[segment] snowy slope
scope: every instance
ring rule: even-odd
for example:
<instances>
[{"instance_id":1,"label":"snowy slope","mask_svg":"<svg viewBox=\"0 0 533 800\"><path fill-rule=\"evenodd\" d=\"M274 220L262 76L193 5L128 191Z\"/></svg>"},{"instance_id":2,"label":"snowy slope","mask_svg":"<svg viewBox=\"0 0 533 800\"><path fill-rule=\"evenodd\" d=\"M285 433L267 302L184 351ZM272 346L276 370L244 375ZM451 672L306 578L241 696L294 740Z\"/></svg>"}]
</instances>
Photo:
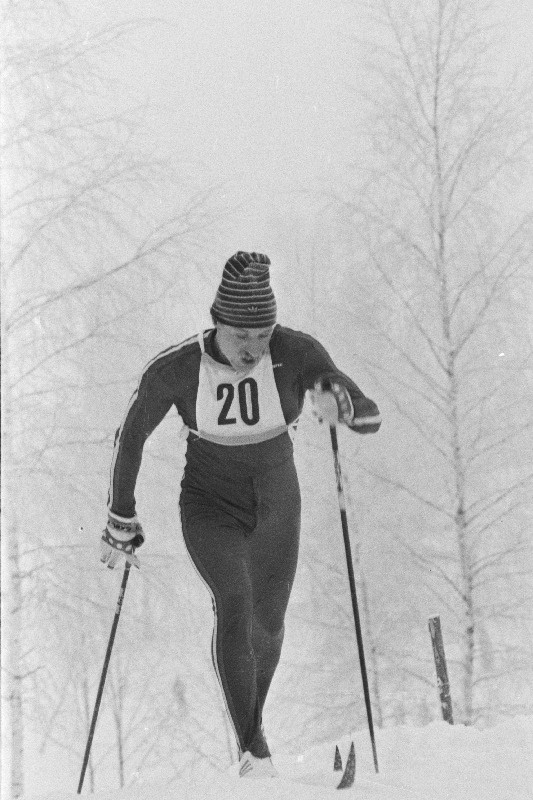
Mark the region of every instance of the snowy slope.
<instances>
[{"instance_id":1,"label":"snowy slope","mask_svg":"<svg viewBox=\"0 0 533 800\"><path fill-rule=\"evenodd\" d=\"M377 730L377 744L380 767L379 776L374 773L368 734L363 730L354 735L357 757L356 781L353 788L338 792L335 787L340 775L332 771L335 743L320 746L299 756L278 754L274 758L281 778L258 781L239 779L233 766L226 774L209 772L191 782L178 781L169 786L141 783L121 791L98 792L91 796L95 800L247 800L317 800L343 797L361 800L533 800L533 717L517 717L485 731L437 722L422 728L401 727ZM74 790L71 794L57 793L35 796L25 800L73 800L78 797ZM338 743L343 759L347 757L350 741L348 737Z\"/></svg>"}]
</instances>

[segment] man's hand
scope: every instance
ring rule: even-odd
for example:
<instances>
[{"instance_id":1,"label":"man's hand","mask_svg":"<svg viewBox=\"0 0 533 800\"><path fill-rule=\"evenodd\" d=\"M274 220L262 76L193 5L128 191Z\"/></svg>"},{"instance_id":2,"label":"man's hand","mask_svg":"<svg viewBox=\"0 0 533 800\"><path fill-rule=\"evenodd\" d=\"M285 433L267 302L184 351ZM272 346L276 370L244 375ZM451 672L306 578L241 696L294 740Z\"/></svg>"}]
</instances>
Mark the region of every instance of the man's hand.
<instances>
[{"instance_id":1,"label":"man's hand","mask_svg":"<svg viewBox=\"0 0 533 800\"><path fill-rule=\"evenodd\" d=\"M141 546L145 539L143 529L136 517L130 518L123 518L109 512L107 524L102 533L100 545L100 560L111 569L115 567L121 556L122 556L134 566L140 569L140 562L134 553L135 549Z\"/></svg>"},{"instance_id":2,"label":"man's hand","mask_svg":"<svg viewBox=\"0 0 533 800\"><path fill-rule=\"evenodd\" d=\"M381 418L379 410L373 401L363 396L357 398L353 400L345 387L340 383L334 380L325 379L317 382L314 389L310 394L313 405L313 414L318 418L320 422L324 421L331 425L343 423L359 433L373 433L378 431L381 424Z\"/></svg>"},{"instance_id":3,"label":"man's hand","mask_svg":"<svg viewBox=\"0 0 533 800\"><path fill-rule=\"evenodd\" d=\"M351 398L347 390L339 382L329 381L318 381L315 385L314 390L311 394L313 405L313 413L318 417L319 421L325 421L331 425L335 425L339 423L349 424L353 421L354 410Z\"/></svg>"}]
</instances>

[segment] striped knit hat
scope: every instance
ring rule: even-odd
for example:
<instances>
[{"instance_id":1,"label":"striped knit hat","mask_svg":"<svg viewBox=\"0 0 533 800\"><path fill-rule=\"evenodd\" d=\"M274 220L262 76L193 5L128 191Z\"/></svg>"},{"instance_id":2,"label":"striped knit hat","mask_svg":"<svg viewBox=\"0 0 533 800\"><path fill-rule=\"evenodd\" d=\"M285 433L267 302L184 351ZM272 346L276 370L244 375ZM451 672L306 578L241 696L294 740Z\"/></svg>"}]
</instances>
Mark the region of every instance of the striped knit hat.
<instances>
[{"instance_id":1,"label":"striped knit hat","mask_svg":"<svg viewBox=\"0 0 533 800\"><path fill-rule=\"evenodd\" d=\"M234 327L249 328L262 328L276 324L276 301L271 287L269 270L270 262L268 256L254 252L250 253L239 251L225 263L221 282L211 309L213 317L223 323Z\"/></svg>"}]
</instances>

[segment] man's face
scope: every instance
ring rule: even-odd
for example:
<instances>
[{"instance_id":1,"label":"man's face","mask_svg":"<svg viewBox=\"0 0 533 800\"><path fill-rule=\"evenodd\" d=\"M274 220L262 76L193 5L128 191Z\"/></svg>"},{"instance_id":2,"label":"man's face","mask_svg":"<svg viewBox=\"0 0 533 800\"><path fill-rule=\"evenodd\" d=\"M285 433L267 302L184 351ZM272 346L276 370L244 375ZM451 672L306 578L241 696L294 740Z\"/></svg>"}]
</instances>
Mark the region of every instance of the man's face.
<instances>
[{"instance_id":1,"label":"man's face","mask_svg":"<svg viewBox=\"0 0 533 800\"><path fill-rule=\"evenodd\" d=\"M270 339L273 331L273 326L262 328L240 328L227 325L217 322L216 341L219 348L234 369L240 371L251 369L261 358L268 348Z\"/></svg>"}]
</instances>

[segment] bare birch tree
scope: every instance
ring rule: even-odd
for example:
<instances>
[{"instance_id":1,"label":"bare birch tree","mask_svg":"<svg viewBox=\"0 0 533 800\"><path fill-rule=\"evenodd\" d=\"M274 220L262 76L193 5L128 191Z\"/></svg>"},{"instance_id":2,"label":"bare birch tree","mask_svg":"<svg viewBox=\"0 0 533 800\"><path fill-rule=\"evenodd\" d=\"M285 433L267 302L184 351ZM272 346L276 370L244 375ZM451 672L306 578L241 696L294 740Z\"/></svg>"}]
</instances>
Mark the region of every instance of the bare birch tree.
<instances>
[{"instance_id":1,"label":"bare birch tree","mask_svg":"<svg viewBox=\"0 0 533 800\"><path fill-rule=\"evenodd\" d=\"M432 0L426 3L395 3L381 0L368 11L381 36L372 45L367 101L372 109L361 161L350 165L343 187L335 189L336 202L352 238L352 252L345 273L342 307L346 325L372 340L373 356L361 356L381 387L390 421L382 430L399 458L378 463L363 459L357 466L404 499L391 510L381 509L381 521L396 529L413 565L419 568L420 597L431 591L444 616L458 717L467 724L519 706L530 658L531 543L526 533L531 524L532 373L532 351L527 319L531 311L532 213L523 213L517 187L531 164L531 97L517 75L504 87L492 72L498 53L484 6L459 0Z\"/></svg>"},{"instance_id":2,"label":"bare birch tree","mask_svg":"<svg viewBox=\"0 0 533 800\"><path fill-rule=\"evenodd\" d=\"M98 74L98 56L121 45L133 25L127 24L88 33L78 31L60 1L2 3L4 42L2 66L2 254L3 552L4 604L3 689L5 700L4 754L11 767L3 769L3 795L17 799L24 792L24 722L30 682L24 678L40 667L26 622L32 617L30 608L49 577L47 547L70 545L80 505L93 503L94 471L92 455L98 447L108 450L110 433L103 421L103 396L130 376L123 365L125 352L139 351L150 327L150 307L188 289L187 282L205 228L214 220L205 207L206 191L193 190L194 178L177 172L147 151L138 132L138 114L112 111L104 80ZM102 369L102 347L109 348L108 369ZM74 546L84 548L81 537Z\"/></svg>"}]
</instances>

